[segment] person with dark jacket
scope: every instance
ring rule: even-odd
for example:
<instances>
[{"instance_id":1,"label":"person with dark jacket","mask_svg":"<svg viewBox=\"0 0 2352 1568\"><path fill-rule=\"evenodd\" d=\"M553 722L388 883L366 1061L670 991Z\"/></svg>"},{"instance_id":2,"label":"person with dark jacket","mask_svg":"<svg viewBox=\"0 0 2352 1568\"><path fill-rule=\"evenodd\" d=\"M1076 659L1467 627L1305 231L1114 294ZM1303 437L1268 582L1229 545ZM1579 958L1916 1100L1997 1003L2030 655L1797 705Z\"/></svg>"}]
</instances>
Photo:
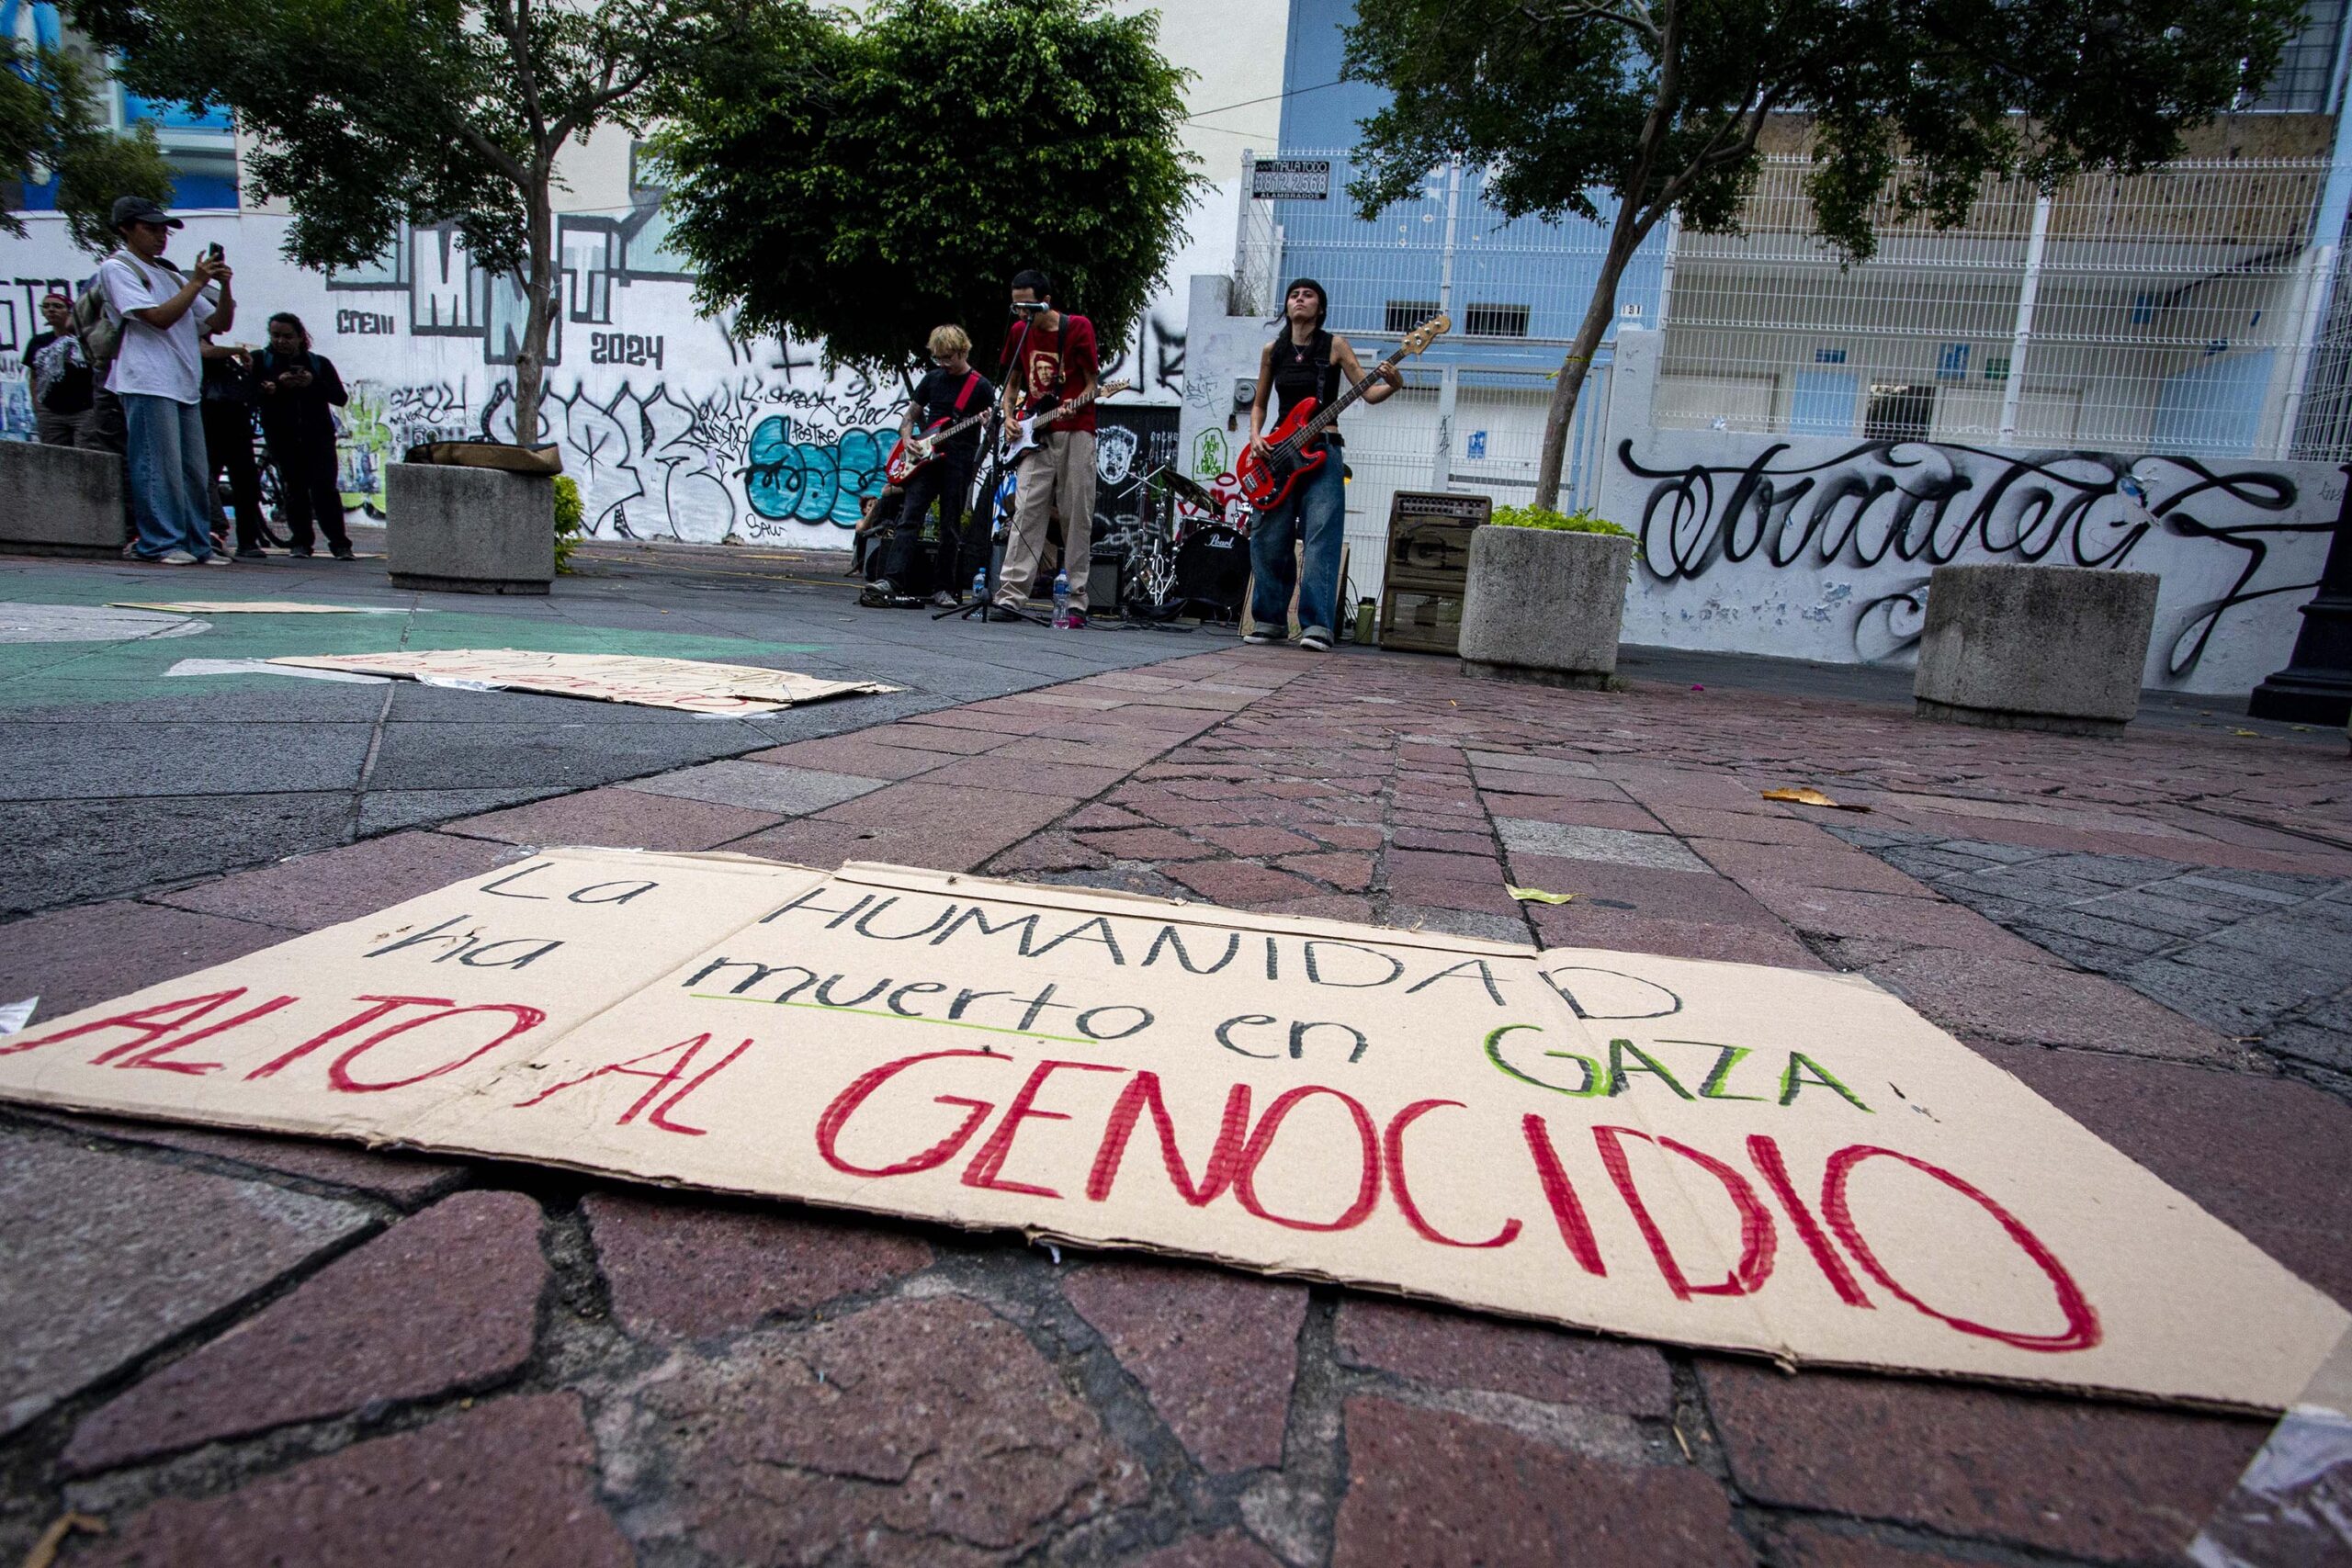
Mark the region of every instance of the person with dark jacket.
<instances>
[{"instance_id":1,"label":"person with dark jacket","mask_svg":"<svg viewBox=\"0 0 2352 1568\"><path fill-rule=\"evenodd\" d=\"M344 525L344 506L339 488L335 430L331 407L346 405L347 393L332 361L311 350L311 336L298 316L282 312L269 318L270 347L254 358L260 423L271 462L277 471L279 492L295 557L311 557L314 547L313 524L325 534L335 559L356 558Z\"/></svg>"},{"instance_id":2,"label":"person with dark jacket","mask_svg":"<svg viewBox=\"0 0 2352 1568\"><path fill-rule=\"evenodd\" d=\"M240 346L216 344L209 333L200 339L201 412L208 455L216 547L220 542L217 485L223 469L227 473L234 515L236 560L258 560L266 558L261 547L266 529L261 514L259 475L254 456L253 400L256 396L247 352Z\"/></svg>"}]
</instances>

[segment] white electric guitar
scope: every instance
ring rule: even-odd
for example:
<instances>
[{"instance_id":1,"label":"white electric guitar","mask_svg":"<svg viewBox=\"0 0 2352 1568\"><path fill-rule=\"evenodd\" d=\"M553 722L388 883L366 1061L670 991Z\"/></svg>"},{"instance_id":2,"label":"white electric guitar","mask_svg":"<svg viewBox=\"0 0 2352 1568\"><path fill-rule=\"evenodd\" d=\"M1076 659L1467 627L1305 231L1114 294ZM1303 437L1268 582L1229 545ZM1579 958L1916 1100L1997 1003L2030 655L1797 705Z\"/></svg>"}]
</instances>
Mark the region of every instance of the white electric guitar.
<instances>
[{"instance_id":1,"label":"white electric guitar","mask_svg":"<svg viewBox=\"0 0 2352 1568\"><path fill-rule=\"evenodd\" d=\"M1056 423L1086 408L1099 398L1114 396L1129 389L1131 381L1122 379L1099 384L1081 396L1058 404L1042 415L1019 417L1009 422L1000 443L999 460L1009 467L1022 455L1039 445L1039 426Z\"/></svg>"}]
</instances>

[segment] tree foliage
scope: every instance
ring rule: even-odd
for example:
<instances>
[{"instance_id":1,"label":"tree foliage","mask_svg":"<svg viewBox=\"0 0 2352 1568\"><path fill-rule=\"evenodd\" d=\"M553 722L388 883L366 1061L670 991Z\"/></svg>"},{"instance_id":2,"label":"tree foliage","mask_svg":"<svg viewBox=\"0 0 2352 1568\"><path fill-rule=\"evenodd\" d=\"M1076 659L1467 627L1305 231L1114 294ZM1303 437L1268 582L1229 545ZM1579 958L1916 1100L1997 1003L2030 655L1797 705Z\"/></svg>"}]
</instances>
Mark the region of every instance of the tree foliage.
<instances>
[{"instance_id":1,"label":"tree foliage","mask_svg":"<svg viewBox=\"0 0 2352 1568\"><path fill-rule=\"evenodd\" d=\"M44 47L30 51L10 44L0 70L0 168L24 173L45 172L57 177L56 204L76 245L92 254L104 255L117 243L110 228L111 205L118 197L136 194L160 202L168 199L173 176L151 127L141 125L126 135L106 129L98 111L96 91L89 67L74 54ZM26 228L16 215L0 210L0 228L21 238Z\"/></svg>"},{"instance_id":2,"label":"tree foliage","mask_svg":"<svg viewBox=\"0 0 2352 1568\"><path fill-rule=\"evenodd\" d=\"M1985 177L2020 177L2046 188L2086 167L2137 171L2178 154L2182 134L2266 81L2301 10L2300 0L1361 0L1347 36L1346 73L1389 88L1392 102L1363 123L1365 172L1350 188L1365 217L1414 191L1431 166L1453 156L1488 168L1487 192L1508 214L1601 221L1611 231L1599 284L1558 381L1539 481L1539 504L1554 504L1568 413L1607 323L1625 262L1670 210L1701 231L1733 232L1758 164L1758 138L1776 113L1809 116L1814 164L1806 181L1817 232L1855 261L1872 254L1880 201L1943 228L1962 222Z\"/></svg>"},{"instance_id":3,"label":"tree foliage","mask_svg":"<svg viewBox=\"0 0 2352 1568\"><path fill-rule=\"evenodd\" d=\"M293 213L286 254L306 267L355 266L382 254L402 225L454 224L477 265L515 275L528 303L516 371L517 430L534 430L560 259L554 254L552 204L559 152L606 122L640 130L653 86L665 73L695 70L754 6L793 0L75 0L75 19L95 37L128 56L120 73L132 91L205 106L226 105L258 143L245 163L254 198L284 197Z\"/></svg>"},{"instance_id":4,"label":"tree foliage","mask_svg":"<svg viewBox=\"0 0 2352 1568\"><path fill-rule=\"evenodd\" d=\"M993 351L1012 272L1038 266L1055 277L1060 304L1091 316L1106 344L1133 325L1181 238L1184 213L1203 186L1178 141L1185 75L1158 53L1153 16L1112 17L1096 0L889 0L859 24L843 17L822 28L780 25L721 73L664 96L657 152L674 223L669 243L694 259L706 308L732 308L736 331L823 341L830 358L877 371L904 368L937 323L963 323L984 354Z\"/></svg>"}]
</instances>

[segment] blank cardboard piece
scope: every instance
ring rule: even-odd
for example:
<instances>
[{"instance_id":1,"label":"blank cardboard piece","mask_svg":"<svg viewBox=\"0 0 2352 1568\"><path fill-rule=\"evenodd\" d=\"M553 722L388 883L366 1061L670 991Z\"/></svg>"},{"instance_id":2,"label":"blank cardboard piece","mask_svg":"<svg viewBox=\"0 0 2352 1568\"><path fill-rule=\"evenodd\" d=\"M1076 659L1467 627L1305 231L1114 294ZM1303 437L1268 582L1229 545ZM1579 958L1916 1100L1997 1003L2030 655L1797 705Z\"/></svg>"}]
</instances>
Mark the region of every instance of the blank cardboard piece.
<instances>
[{"instance_id":1,"label":"blank cardboard piece","mask_svg":"<svg viewBox=\"0 0 2352 1568\"><path fill-rule=\"evenodd\" d=\"M899 688L877 682L827 680L793 671L718 662L642 656L571 654L506 649L401 651L276 657L271 663L416 680L427 683L537 693L708 714L753 715L845 695L892 693Z\"/></svg>"},{"instance_id":2,"label":"blank cardboard piece","mask_svg":"<svg viewBox=\"0 0 2352 1568\"><path fill-rule=\"evenodd\" d=\"M1363 1284L1528 1318L1810 1365L1891 1369L2227 1407L2278 1410L2300 1393L2352 1319L2230 1229L1894 998L1855 976L1582 950L1555 951L859 863L831 874L727 857L560 850L0 1042L0 1100L530 1160L641 1179L1211 1258L1248 1269Z\"/></svg>"}]
</instances>

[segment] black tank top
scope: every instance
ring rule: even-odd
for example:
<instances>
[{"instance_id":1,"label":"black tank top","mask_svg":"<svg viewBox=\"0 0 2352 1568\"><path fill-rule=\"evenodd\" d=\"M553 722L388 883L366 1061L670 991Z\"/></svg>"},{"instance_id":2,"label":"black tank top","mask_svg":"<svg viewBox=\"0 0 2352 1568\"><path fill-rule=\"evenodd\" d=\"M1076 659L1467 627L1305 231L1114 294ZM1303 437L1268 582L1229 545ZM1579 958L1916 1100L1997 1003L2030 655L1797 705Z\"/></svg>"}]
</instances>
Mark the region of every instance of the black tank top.
<instances>
[{"instance_id":1,"label":"black tank top","mask_svg":"<svg viewBox=\"0 0 2352 1568\"><path fill-rule=\"evenodd\" d=\"M1272 389L1276 396L1278 419L1308 397L1317 399L1318 408L1327 408L1338 395L1341 369L1331 361L1332 339L1329 333L1318 328L1306 345L1296 344L1286 330L1272 344Z\"/></svg>"}]
</instances>

